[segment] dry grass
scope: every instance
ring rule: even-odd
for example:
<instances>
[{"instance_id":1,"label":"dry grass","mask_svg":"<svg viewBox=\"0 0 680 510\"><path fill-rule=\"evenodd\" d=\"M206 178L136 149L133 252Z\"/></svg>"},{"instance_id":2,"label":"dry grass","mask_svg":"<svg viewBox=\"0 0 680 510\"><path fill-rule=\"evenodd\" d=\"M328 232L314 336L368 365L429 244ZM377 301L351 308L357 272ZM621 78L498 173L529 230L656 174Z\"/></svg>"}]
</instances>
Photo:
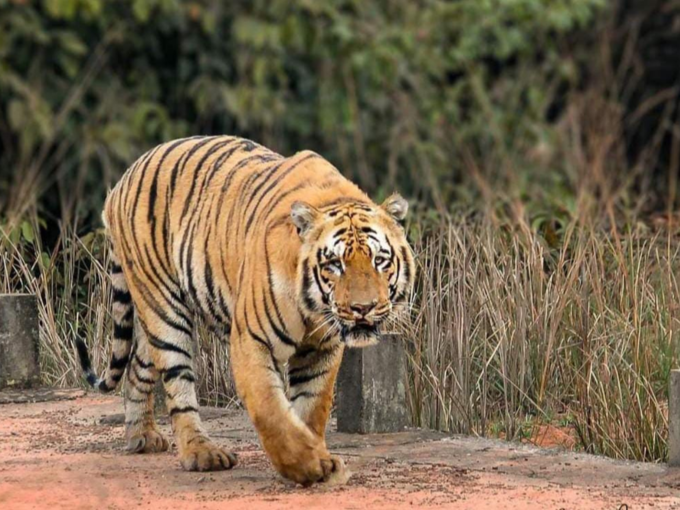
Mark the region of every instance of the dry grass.
<instances>
[{"instance_id":1,"label":"dry grass","mask_svg":"<svg viewBox=\"0 0 680 510\"><path fill-rule=\"evenodd\" d=\"M575 427L583 449L616 457L659 461L666 455L667 416L665 403L669 369L677 363L680 292L674 270L678 247L671 239L641 231L614 236L574 223L567 227L561 247L550 249L543 238L521 223L498 226L489 220L470 224L463 221L447 221L420 238L418 250L421 267L415 319L411 336L411 405L415 424L446 430L485 435L501 430L507 438L519 437L528 418L547 421L566 416Z\"/></svg>"}]
</instances>

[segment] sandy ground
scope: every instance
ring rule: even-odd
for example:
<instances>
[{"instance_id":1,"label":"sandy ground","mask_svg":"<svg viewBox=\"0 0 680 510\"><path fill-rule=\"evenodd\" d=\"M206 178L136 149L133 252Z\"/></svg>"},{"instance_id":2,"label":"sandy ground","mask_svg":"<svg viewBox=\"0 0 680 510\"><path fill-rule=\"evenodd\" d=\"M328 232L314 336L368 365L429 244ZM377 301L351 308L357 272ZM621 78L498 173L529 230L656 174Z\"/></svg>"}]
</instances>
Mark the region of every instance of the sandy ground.
<instances>
[{"instance_id":1,"label":"sandy ground","mask_svg":"<svg viewBox=\"0 0 680 510\"><path fill-rule=\"evenodd\" d=\"M359 509L442 508L471 509L657 509L680 508L680 471L661 465L619 462L588 455L422 431L364 436L329 433L329 448L343 457L353 474L347 485L304 488L285 482L271 469L243 412L236 410L202 409L205 423L215 440L239 453L239 466L230 472L194 473L181 471L175 452L152 455L130 455L123 452L122 400L118 397L91 396L77 390L60 393L62 401L7 403L17 398L0 398L0 509L115 509L124 508L183 509Z\"/></svg>"}]
</instances>

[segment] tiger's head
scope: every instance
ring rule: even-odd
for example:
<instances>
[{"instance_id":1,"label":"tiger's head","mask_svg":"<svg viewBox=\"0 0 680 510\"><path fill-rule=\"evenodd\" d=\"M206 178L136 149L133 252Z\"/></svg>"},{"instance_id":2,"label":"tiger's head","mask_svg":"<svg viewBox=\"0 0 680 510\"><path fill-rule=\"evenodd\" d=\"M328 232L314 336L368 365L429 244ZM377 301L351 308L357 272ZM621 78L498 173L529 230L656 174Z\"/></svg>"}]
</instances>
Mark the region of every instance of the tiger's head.
<instances>
[{"instance_id":1,"label":"tiger's head","mask_svg":"<svg viewBox=\"0 0 680 510\"><path fill-rule=\"evenodd\" d=\"M380 207L366 202L348 201L320 209L299 201L292 204L291 217L301 238L301 247L297 275L297 293L300 308L305 316L314 318L330 327L330 333L339 333L341 339L348 347L363 347L377 342L383 325L401 308L405 305L412 287L414 275L414 259L403 229L399 222L405 218L409 205L400 195L392 195Z\"/></svg>"}]
</instances>

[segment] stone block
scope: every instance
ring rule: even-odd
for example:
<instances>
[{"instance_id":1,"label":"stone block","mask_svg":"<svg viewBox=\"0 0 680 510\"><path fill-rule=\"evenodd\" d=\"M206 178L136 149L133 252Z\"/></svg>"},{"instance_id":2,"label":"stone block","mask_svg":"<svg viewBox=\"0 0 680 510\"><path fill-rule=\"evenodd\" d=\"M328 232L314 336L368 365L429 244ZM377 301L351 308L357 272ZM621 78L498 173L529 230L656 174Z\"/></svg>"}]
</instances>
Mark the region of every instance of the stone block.
<instances>
[{"instance_id":1,"label":"stone block","mask_svg":"<svg viewBox=\"0 0 680 510\"><path fill-rule=\"evenodd\" d=\"M11 387L25 388L38 386L40 382L40 371L38 355L39 343L39 326L38 305L36 296L24 294L11 295L4 294L0 296L0 388Z\"/></svg>"},{"instance_id":2,"label":"stone block","mask_svg":"<svg viewBox=\"0 0 680 510\"><path fill-rule=\"evenodd\" d=\"M384 335L378 345L356 349L345 349L344 355L338 376L336 398L337 430L341 432L366 434L371 433L381 433L402 431L409 423L409 419L406 401L407 380L406 367L406 352L404 340L396 335Z\"/></svg>"}]
</instances>

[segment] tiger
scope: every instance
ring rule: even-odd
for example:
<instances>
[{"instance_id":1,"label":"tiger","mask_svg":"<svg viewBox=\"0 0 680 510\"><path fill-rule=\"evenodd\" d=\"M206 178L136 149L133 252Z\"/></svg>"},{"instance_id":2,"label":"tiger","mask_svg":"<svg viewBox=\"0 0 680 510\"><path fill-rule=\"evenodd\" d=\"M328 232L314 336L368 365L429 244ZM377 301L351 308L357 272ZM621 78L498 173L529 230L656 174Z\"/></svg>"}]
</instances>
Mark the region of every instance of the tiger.
<instances>
[{"instance_id":1,"label":"tiger","mask_svg":"<svg viewBox=\"0 0 680 510\"><path fill-rule=\"evenodd\" d=\"M266 454L279 475L308 487L345 471L344 461L328 452L324 435L332 406L334 386L344 349L380 344L381 330L407 308L415 271L414 256L403 227L409 203L396 193L378 205L323 157L307 149L287 158L252 141L234 136L195 136L161 144L136 160L106 197L102 217L111 249L110 278L112 290L112 352L105 374L99 378L93 369L85 342L77 338L76 347L87 383L101 392L113 392L125 374L125 436L129 452L148 453L168 451L169 443L155 423L153 390L160 378L181 467L189 471L227 470L237 465L237 455L218 446L209 436L201 422L195 384L193 331L197 320L202 320L229 341L230 364L237 392L254 426Z\"/></svg>"}]
</instances>

